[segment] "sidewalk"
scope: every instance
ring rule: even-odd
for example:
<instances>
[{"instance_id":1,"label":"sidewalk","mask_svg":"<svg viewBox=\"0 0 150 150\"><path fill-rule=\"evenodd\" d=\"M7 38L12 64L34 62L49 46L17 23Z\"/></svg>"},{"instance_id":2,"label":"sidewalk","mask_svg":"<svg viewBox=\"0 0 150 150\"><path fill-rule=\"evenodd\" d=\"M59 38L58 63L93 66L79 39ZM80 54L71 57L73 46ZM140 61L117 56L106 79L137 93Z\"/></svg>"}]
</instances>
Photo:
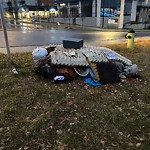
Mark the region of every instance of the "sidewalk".
<instances>
[{"instance_id":1,"label":"sidewalk","mask_svg":"<svg viewBox=\"0 0 150 150\"><path fill-rule=\"evenodd\" d=\"M11 53L21 53L32 52L35 48L40 47L45 47L49 45L44 45L42 46L30 46L16 47L10 47L10 48ZM93 45L94 46L99 46L97 47L103 46L107 47L109 45L120 43L127 43L127 40L125 39L119 39L117 40L111 40L101 41L97 44ZM140 38L135 38L135 42L143 40L145 41L150 40L150 37L142 37ZM7 54L7 52L6 48L0 48L0 53ZM86 42L85 45L87 44Z\"/></svg>"},{"instance_id":2,"label":"sidewalk","mask_svg":"<svg viewBox=\"0 0 150 150\"><path fill-rule=\"evenodd\" d=\"M38 47L36 46L27 46L25 47L10 47L11 54L12 53L20 53L31 52L36 48ZM6 48L0 48L0 53L7 54L7 52ZM43 47L43 46L42 45L42 47Z\"/></svg>"},{"instance_id":3,"label":"sidewalk","mask_svg":"<svg viewBox=\"0 0 150 150\"><path fill-rule=\"evenodd\" d=\"M60 27L68 28L82 30L89 30L107 32L107 31L109 32L113 31L118 32L116 31L128 32L128 29L104 29L96 27L83 26L77 25L61 24ZM45 47L49 45L44 45L42 46L28 46L14 47L10 47L11 54L12 53L17 53L32 52L35 48L40 47ZM116 40L112 40L100 41L93 46L105 46L118 43L122 42L125 43L128 41L125 39L120 39ZM40 24L45 25L43 24L51 26L58 27L55 23L41 22L42 23L38 22L34 22L28 21L26 23L28 22L30 25L30 23L36 25L42 25ZM150 39L150 38L148 35L147 37L135 38L135 42L142 39L142 40L146 40ZM0 48L0 53L8 54L7 53L7 52L6 48ZM140 31L144 32L143 31L147 32L147 30L138 30L138 32ZM20 23L22 23L21 21ZM86 42L85 44L87 44ZM148 31L149 33L149 30Z\"/></svg>"}]
</instances>

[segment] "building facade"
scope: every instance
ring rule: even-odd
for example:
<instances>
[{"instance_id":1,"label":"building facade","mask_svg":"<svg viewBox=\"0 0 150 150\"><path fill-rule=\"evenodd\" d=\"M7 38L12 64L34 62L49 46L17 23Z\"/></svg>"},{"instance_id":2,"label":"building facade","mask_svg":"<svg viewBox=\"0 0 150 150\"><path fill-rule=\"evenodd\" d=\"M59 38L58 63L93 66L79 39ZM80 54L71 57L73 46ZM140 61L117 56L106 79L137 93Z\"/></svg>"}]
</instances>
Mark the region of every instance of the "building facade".
<instances>
[{"instance_id":1,"label":"building facade","mask_svg":"<svg viewBox=\"0 0 150 150\"><path fill-rule=\"evenodd\" d=\"M72 23L82 25L93 26L109 28L122 28L124 23L131 22L141 22L150 23L150 0L96 0L2 0L2 3L6 13L6 17L21 18L33 18L33 17L37 19L42 18L48 18L50 21L68 23Z\"/></svg>"},{"instance_id":2,"label":"building facade","mask_svg":"<svg viewBox=\"0 0 150 150\"><path fill-rule=\"evenodd\" d=\"M76 23L83 24L85 25L85 21L87 24L90 17L94 22L96 22L91 24L90 20L88 25L103 27L102 26L108 27L110 24L118 26L121 19L123 19L123 24L127 22L150 22L150 0L101 0L55 0L55 4L57 4L58 13L58 17L63 18L67 18L71 17L76 18ZM121 18L121 13L123 10L123 18ZM78 18L82 18L82 21L78 21L81 20ZM120 6L123 4L123 7ZM84 18L84 23L83 21Z\"/></svg>"},{"instance_id":3,"label":"building facade","mask_svg":"<svg viewBox=\"0 0 150 150\"><path fill-rule=\"evenodd\" d=\"M2 4L4 9L5 15L5 16L9 18L20 19L24 18L31 19L34 15L34 19L36 17L44 18L48 18L49 17L51 13L55 13L53 12L51 12L51 8L55 7L54 6L53 0L2 0Z\"/></svg>"}]
</instances>

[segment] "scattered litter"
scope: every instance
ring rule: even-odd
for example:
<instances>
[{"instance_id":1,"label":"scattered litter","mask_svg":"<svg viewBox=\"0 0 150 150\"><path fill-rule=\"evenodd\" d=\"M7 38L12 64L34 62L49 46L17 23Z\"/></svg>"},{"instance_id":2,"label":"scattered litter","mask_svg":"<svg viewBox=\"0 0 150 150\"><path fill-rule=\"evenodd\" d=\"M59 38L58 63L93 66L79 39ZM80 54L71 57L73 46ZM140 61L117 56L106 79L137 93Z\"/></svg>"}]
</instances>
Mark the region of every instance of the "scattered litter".
<instances>
[{"instance_id":1,"label":"scattered litter","mask_svg":"<svg viewBox=\"0 0 150 150\"><path fill-rule=\"evenodd\" d=\"M106 53L106 57L110 60L113 60L111 59L115 60L116 58L116 57L115 53L111 52L107 52L109 53Z\"/></svg>"},{"instance_id":2,"label":"scattered litter","mask_svg":"<svg viewBox=\"0 0 150 150\"><path fill-rule=\"evenodd\" d=\"M83 78L84 81L91 85L96 87L97 86L103 85L99 82L99 81L94 79L94 73L90 67L89 70L89 75Z\"/></svg>"},{"instance_id":3,"label":"scattered litter","mask_svg":"<svg viewBox=\"0 0 150 150\"><path fill-rule=\"evenodd\" d=\"M48 51L44 48L40 47L36 47L38 48L34 49L32 53L33 59L35 63L44 58L48 55Z\"/></svg>"},{"instance_id":4,"label":"scattered litter","mask_svg":"<svg viewBox=\"0 0 150 150\"><path fill-rule=\"evenodd\" d=\"M126 66L124 70L126 76L129 77L134 77L138 76L138 66L135 64L134 64L130 66Z\"/></svg>"},{"instance_id":5,"label":"scattered litter","mask_svg":"<svg viewBox=\"0 0 150 150\"><path fill-rule=\"evenodd\" d=\"M103 84L107 84L110 83L112 84L117 83L122 81L122 79L131 78L135 78L139 77L138 71L139 73L138 67L136 64L132 64L132 61L125 57L110 49L105 47L85 46L85 45L81 48L80 49L68 48L64 48L63 45L49 45L49 46L45 48L39 47L33 50L32 54L34 63L33 68L34 72L36 73L50 78L54 80L54 82L69 81L77 77L78 76L84 80L87 83L93 86L99 86Z\"/></svg>"},{"instance_id":6,"label":"scattered litter","mask_svg":"<svg viewBox=\"0 0 150 150\"><path fill-rule=\"evenodd\" d=\"M16 75L18 74L18 72L16 68L13 68L12 71L13 74Z\"/></svg>"},{"instance_id":7,"label":"scattered litter","mask_svg":"<svg viewBox=\"0 0 150 150\"><path fill-rule=\"evenodd\" d=\"M62 81L66 78L63 76L56 76L54 79L54 81Z\"/></svg>"},{"instance_id":8,"label":"scattered litter","mask_svg":"<svg viewBox=\"0 0 150 150\"><path fill-rule=\"evenodd\" d=\"M56 25L60 26L60 23L58 22L57 21Z\"/></svg>"},{"instance_id":9,"label":"scattered litter","mask_svg":"<svg viewBox=\"0 0 150 150\"><path fill-rule=\"evenodd\" d=\"M84 77L88 75L89 73L89 68L77 67L74 68L74 69L76 73L80 76Z\"/></svg>"}]
</instances>

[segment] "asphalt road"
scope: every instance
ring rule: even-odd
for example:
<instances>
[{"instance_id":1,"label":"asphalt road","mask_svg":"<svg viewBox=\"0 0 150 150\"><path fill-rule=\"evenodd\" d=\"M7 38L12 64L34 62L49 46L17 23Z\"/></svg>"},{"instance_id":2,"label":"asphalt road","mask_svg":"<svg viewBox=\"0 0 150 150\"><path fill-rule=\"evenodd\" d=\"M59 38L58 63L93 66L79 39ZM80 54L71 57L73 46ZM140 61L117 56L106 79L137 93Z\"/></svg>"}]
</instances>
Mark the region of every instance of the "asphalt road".
<instances>
[{"instance_id":1,"label":"asphalt road","mask_svg":"<svg viewBox=\"0 0 150 150\"><path fill-rule=\"evenodd\" d=\"M11 28L14 30L8 30L7 33L8 33L9 45L12 47L16 47L35 46L42 46L52 44L62 44L63 40L65 39L72 38L76 38L83 39L85 44L95 45L95 46L100 44L101 43L105 42L109 42L113 40L117 40L118 42L121 40L125 40L125 34L128 32L119 32L116 30L111 30L107 31L105 30L101 31L101 30L94 31L90 30L91 31L76 29L70 29L62 27L47 27L30 24L30 25L25 23L17 26L11 25ZM3 31L1 29L0 34L0 48L1 48L5 47L5 43ZM150 36L150 32L140 31L141 32L136 32L135 37L141 37Z\"/></svg>"}]
</instances>

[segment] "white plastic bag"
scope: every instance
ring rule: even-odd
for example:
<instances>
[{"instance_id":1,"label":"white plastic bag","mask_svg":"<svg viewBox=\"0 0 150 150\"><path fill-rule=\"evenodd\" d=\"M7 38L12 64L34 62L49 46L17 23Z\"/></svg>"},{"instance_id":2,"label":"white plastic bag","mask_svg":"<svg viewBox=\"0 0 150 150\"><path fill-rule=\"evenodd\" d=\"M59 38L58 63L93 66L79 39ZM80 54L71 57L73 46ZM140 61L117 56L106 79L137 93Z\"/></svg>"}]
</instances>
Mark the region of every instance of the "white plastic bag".
<instances>
[{"instance_id":1,"label":"white plastic bag","mask_svg":"<svg viewBox=\"0 0 150 150\"><path fill-rule=\"evenodd\" d=\"M37 48L33 50L32 55L33 59L35 63L41 59L46 57L48 55L48 51L44 48L41 47L37 47Z\"/></svg>"},{"instance_id":2,"label":"white plastic bag","mask_svg":"<svg viewBox=\"0 0 150 150\"><path fill-rule=\"evenodd\" d=\"M128 76L131 77L129 76L134 76L138 74L138 66L135 64L131 65L133 66L126 66L124 70L127 77Z\"/></svg>"}]
</instances>

